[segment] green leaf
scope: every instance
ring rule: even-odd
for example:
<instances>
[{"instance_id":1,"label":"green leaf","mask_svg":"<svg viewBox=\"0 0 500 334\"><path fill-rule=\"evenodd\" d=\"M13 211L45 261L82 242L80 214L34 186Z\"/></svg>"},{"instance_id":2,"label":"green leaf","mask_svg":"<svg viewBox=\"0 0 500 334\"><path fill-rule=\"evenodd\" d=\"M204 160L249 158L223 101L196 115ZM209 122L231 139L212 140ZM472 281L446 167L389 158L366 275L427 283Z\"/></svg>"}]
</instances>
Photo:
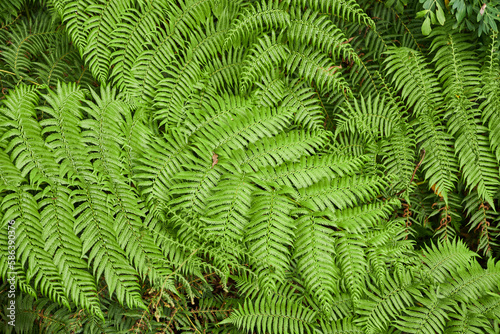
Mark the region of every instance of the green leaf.
<instances>
[{"instance_id":1,"label":"green leaf","mask_svg":"<svg viewBox=\"0 0 500 334\"><path fill-rule=\"evenodd\" d=\"M445 14L442 8L438 5L437 4L437 9L436 14L438 22L442 25L444 25L445 21L446 21L445 16Z\"/></svg>"},{"instance_id":2,"label":"green leaf","mask_svg":"<svg viewBox=\"0 0 500 334\"><path fill-rule=\"evenodd\" d=\"M424 20L424 22L422 26L422 34L426 36L429 35L432 29L431 26L431 20L430 16L426 16L428 17Z\"/></svg>"}]
</instances>

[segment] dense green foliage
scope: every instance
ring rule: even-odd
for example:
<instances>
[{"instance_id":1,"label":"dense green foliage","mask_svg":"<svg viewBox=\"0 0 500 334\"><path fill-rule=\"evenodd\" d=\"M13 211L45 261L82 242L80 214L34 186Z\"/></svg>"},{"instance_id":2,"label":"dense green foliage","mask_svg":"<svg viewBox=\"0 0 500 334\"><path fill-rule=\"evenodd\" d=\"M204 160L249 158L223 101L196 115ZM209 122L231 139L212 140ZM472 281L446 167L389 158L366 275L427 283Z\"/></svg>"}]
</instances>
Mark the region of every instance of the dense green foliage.
<instances>
[{"instance_id":1,"label":"dense green foliage","mask_svg":"<svg viewBox=\"0 0 500 334\"><path fill-rule=\"evenodd\" d=\"M0 251L7 249L7 221L16 220L17 333L500 333L499 193L500 131L500 65L497 36L492 26L479 33L454 29L453 19L434 29L429 39L420 34L426 18L414 18L421 5L365 1L289 0L237 1L221 0L42 0L2 2L0 29ZM1 305L7 305L8 258L0 257ZM2 330L10 332L4 308Z\"/></svg>"}]
</instances>

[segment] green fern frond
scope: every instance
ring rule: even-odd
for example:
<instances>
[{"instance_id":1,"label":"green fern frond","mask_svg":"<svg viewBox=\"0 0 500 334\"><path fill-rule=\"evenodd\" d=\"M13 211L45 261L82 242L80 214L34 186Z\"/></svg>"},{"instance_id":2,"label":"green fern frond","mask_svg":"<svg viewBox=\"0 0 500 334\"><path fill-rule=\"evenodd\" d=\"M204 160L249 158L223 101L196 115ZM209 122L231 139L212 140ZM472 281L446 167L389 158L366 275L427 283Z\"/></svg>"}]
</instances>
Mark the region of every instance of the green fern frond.
<instances>
[{"instance_id":1,"label":"green fern frond","mask_svg":"<svg viewBox=\"0 0 500 334\"><path fill-rule=\"evenodd\" d=\"M352 175L361 170L363 163L363 159L330 155L314 155L309 157L303 156L298 160L297 158L293 159L299 161L284 163L275 167L269 167L260 169L257 174L261 180L268 182L275 182L282 185L290 186L294 188L306 188L322 180L332 181L336 178Z\"/></svg>"},{"instance_id":2,"label":"green fern frond","mask_svg":"<svg viewBox=\"0 0 500 334\"><path fill-rule=\"evenodd\" d=\"M485 271L478 262L474 261L467 267L462 267L458 268L454 276L454 280L448 283L441 284L440 294L445 297L449 298L453 300L468 302L471 300L476 300L487 292L497 290L500 273L500 266L497 265L490 259L487 264L487 268Z\"/></svg>"},{"instance_id":3,"label":"green fern frond","mask_svg":"<svg viewBox=\"0 0 500 334\"><path fill-rule=\"evenodd\" d=\"M301 202L303 201L311 203L311 205L319 210L324 210L328 208L332 209L334 212L338 209L344 209L353 206L359 205L371 199L376 196L376 192L380 191L386 185L385 181L381 178L373 176L358 176L354 176L339 178L333 178L330 182L325 180L306 188L298 189L296 197L297 201Z\"/></svg>"},{"instance_id":4,"label":"green fern frond","mask_svg":"<svg viewBox=\"0 0 500 334\"><path fill-rule=\"evenodd\" d=\"M218 184L213 190L214 195L209 198L203 218L207 225L206 229L207 235L213 235L226 240L222 245L237 242L243 240L244 233L248 225L250 216L249 214L252 203L253 193L257 189L251 182L245 172L238 172L236 168L228 165L228 171L222 175Z\"/></svg>"},{"instance_id":5,"label":"green fern frond","mask_svg":"<svg viewBox=\"0 0 500 334\"><path fill-rule=\"evenodd\" d=\"M29 176L29 180L30 184L35 185L44 181L46 182L55 183L59 182L59 169L52 154L44 144L44 140L42 137L42 129L36 118L36 114L35 107L38 103L38 96L36 91L32 87L21 85L16 90L11 93L4 103L7 108L4 110L4 114L7 118L6 123L2 125L8 129L4 134L2 140L11 139L5 150L11 154L11 159L20 170L23 177Z\"/></svg>"},{"instance_id":6,"label":"green fern frond","mask_svg":"<svg viewBox=\"0 0 500 334\"><path fill-rule=\"evenodd\" d=\"M356 311L360 316L357 322L360 326L364 328L366 333L386 332L390 323L400 315L403 310L413 304L413 296L417 296L420 294L418 284L415 284L412 276L406 272L401 275L387 275L379 287L367 281L369 289L366 293L367 298L359 300Z\"/></svg>"},{"instance_id":7,"label":"green fern frond","mask_svg":"<svg viewBox=\"0 0 500 334\"><path fill-rule=\"evenodd\" d=\"M43 239L43 227L41 223L41 219L36 201L30 193L31 187L25 185L18 188L3 198L1 209L4 213L4 216L14 220L18 223L16 230L16 259L22 267L26 266L26 281L34 280L33 286L35 290L40 291L43 295L48 297L59 304L70 308L70 304L63 285L63 278L53 261L53 257L49 252L44 249ZM66 284L69 281L64 280Z\"/></svg>"},{"instance_id":8,"label":"green fern frond","mask_svg":"<svg viewBox=\"0 0 500 334\"><path fill-rule=\"evenodd\" d=\"M415 115L419 122L416 129L415 134L421 146L425 150L427 158L423 161L423 167L430 186L435 186L447 202L448 194L454 187L457 180L458 164L451 148L453 142L451 136L447 134L440 120L443 102L439 90L439 85L431 70L427 68L423 58L419 53L413 50L404 48L390 48L386 62L386 72L392 75L392 80L396 87L407 101L407 107L413 107Z\"/></svg>"},{"instance_id":9,"label":"green fern frond","mask_svg":"<svg viewBox=\"0 0 500 334\"><path fill-rule=\"evenodd\" d=\"M333 297L339 290L336 284L339 277L339 271L334 264L333 250L331 246L334 242L331 230L323 225L328 225L326 219L322 218L321 213L310 213L302 215L296 222L297 226L296 233L297 237L294 243L294 250L293 258L297 263L296 269L304 282L306 291L315 298L322 309L325 315L329 315L331 311L331 306L333 303Z\"/></svg>"},{"instance_id":10,"label":"green fern frond","mask_svg":"<svg viewBox=\"0 0 500 334\"><path fill-rule=\"evenodd\" d=\"M324 130L325 115L323 110L320 105L321 101L317 97L315 91L302 80L299 79L295 79L290 81L285 82L284 89L284 96L280 105L284 108L289 108L295 110L295 123L308 129L315 130Z\"/></svg>"},{"instance_id":11,"label":"green fern frond","mask_svg":"<svg viewBox=\"0 0 500 334\"><path fill-rule=\"evenodd\" d=\"M0 58L9 66L10 72L14 72L17 80L24 80L31 82L35 81L30 72L33 67L33 57L41 54L47 50L52 43L55 37L61 33L56 30L55 26L51 21L50 16L42 12L31 20L22 20L20 23L13 26L6 36L9 41L8 45L1 45L2 52Z\"/></svg>"},{"instance_id":12,"label":"green fern frond","mask_svg":"<svg viewBox=\"0 0 500 334\"><path fill-rule=\"evenodd\" d=\"M263 73L268 72L273 68L280 65L287 57L288 53L288 48L282 41L283 38L281 34L277 36L273 30L271 36L265 35L258 39L256 43L254 43L249 53L245 58L244 64L245 63L241 76L241 83L240 90L242 93L251 87L251 83L255 82Z\"/></svg>"},{"instance_id":13,"label":"green fern frond","mask_svg":"<svg viewBox=\"0 0 500 334\"><path fill-rule=\"evenodd\" d=\"M414 306L404 310L404 315L400 316L395 325L395 327L406 333L421 333L430 334L438 332L444 332L445 325L449 318L448 314L454 311L452 306L453 304L450 300L442 299L437 296L438 291L430 291L425 294L428 296L415 296L415 298L421 306Z\"/></svg>"},{"instance_id":14,"label":"green fern frond","mask_svg":"<svg viewBox=\"0 0 500 334\"><path fill-rule=\"evenodd\" d=\"M457 313L450 314L450 318L454 320L448 321L446 329L444 333L475 333L479 334L487 332L494 332L494 330L490 323L484 315L472 312L468 309L465 304L461 304L461 308L457 307Z\"/></svg>"},{"instance_id":15,"label":"green fern frond","mask_svg":"<svg viewBox=\"0 0 500 334\"><path fill-rule=\"evenodd\" d=\"M334 235L336 237L335 246L336 257L335 258L336 263L340 270L344 282L343 283L350 295L354 304L357 305L357 303L362 296L364 292L366 284L367 262L365 257L364 242L360 239L358 235L341 232L335 232Z\"/></svg>"},{"instance_id":16,"label":"green fern frond","mask_svg":"<svg viewBox=\"0 0 500 334\"><path fill-rule=\"evenodd\" d=\"M346 208L342 210L337 210L329 216L330 222L331 225L347 231L351 233L360 233L373 226L384 217L387 217L393 209L393 206L401 204L398 199L392 199L387 201L377 201L360 206L356 206L352 208Z\"/></svg>"},{"instance_id":17,"label":"green fern frond","mask_svg":"<svg viewBox=\"0 0 500 334\"><path fill-rule=\"evenodd\" d=\"M187 148L187 139L175 132L171 132L165 139L155 138L150 142L148 148L144 150L143 156L139 158L139 165L135 167L135 178L138 182L142 194L151 210L157 207L161 202L165 203L170 199L167 195L169 189L176 182L171 179L174 175L182 170L182 165L190 161L187 156L183 153Z\"/></svg>"},{"instance_id":18,"label":"green fern frond","mask_svg":"<svg viewBox=\"0 0 500 334\"><path fill-rule=\"evenodd\" d=\"M130 72L133 66L135 61L141 53L145 42L150 42L151 36L155 33L157 24L160 24L160 19L164 14L168 7L166 3L161 1L150 1L142 11L139 11L134 8L130 8L122 14L121 20L113 31L109 47L115 50L110 56L111 60L110 64L112 81L120 88L129 88L132 84L133 79Z\"/></svg>"},{"instance_id":19,"label":"green fern frond","mask_svg":"<svg viewBox=\"0 0 500 334\"><path fill-rule=\"evenodd\" d=\"M206 160L197 158L192 161L196 164L192 164L183 166L185 170L180 172L175 175L174 179L179 181L170 188L168 195L173 197L168 204L174 210L182 209L188 211L193 210L200 214L204 212L213 188L217 185L223 172L222 168L219 164L214 166Z\"/></svg>"},{"instance_id":20,"label":"green fern frond","mask_svg":"<svg viewBox=\"0 0 500 334\"><path fill-rule=\"evenodd\" d=\"M229 155L232 150L237 149L241 149L252 143L262 138L271 136L277 134L290 124L292 115L290 111L280 108L276 109L260 108L246 113L232 119L227 117L224 122L219 125L212 127L207 127L203 133L193 135L193 143L200 147L205 147L219 154L218 150Z\"/></svg>"},{"instance_id":21,"label":"green fern frond","mask_svg":"<svg viewBox=\"0 0 500 334\"><path fill-rule=\"evenodd\" d=\"M255 191L253 195L255 199L250 210L251 219L247 229L245 240L249 245L249 249L257 261L255 266L260 278L262 287L270 293L274 290L276 283L284 281L286 268L289 266L291 256L289 247L293 244L295 226L290 214L294 206L290 199L286 197L287 189L274 189Z\"/></svg>"},{"instance_id":22,"label":"green fern frond","mask_svg":"<svg viewBox=\"0 0 500 334\"><path fill-rule=\"evenodd\" d=\"M237 19L233 23L225 38L224 45L224 49L226 49L230 46L237 47L248 41L248 36L259 35L262 30L275 29L282 29L290 25L290 16L288 12L288 1L265 0L262 3L256 2L254 6L247 6Z\"/></svg>"},{"instance_id":23,"label":"green fern frond","mask_svg":"<svg viewBox=\"0 0 500 334\"><path fill-rule=\"evenodd\" d=\"M456 240L455 241L433 244L424 251L422 258L427 268L428 277L431 277L437 281L443 283L448 276L455 273L460 266L467 266L473 259L477 255L473 252L469 250L467 246L463 242Z\"/></svg>"},{"instance_id":24,"label":"green fern frond","mask_svg":"<svg viewBox=\"0 0 500 334\"><path fill-rule=\"evenodd\" d=\"M131 5L130 1L126 0L124 1L101 1L92 4L85 8L86 14L90 16L85 20L84 25L83 34L86 36L86 40L82 55L85 57L94 77L103 84L108 78L110 66L111 50L109 46L111 42L112 34L116 28L123 14L128 10Z\"/></svg>"},{"instance_id":25,"label":"green fern frond","mask_svg":"<svg viewBox=\"0 0 500 334\"><path fill-rule=\"evenodd\" d=\"M307 81L312 82L317 86L322 93L332 90L335 90L348 96L352 96L352 92L348 84L342 76L340 71L341 65L337 66L327 57L322 52L315 49L306 44L300 45L297 43L291 45L289 55L286 59L285 66L286 70L291 73L296 71L299 76L304 77Z\"/></svg>"},{"instance_id":26,"label":"green fern frond","mask_svg":"<svg viewBox=\"0 0 500 334\"><path fill-rule=\"evenodd\" d=\"M333 23L327 15L322 15L317 12L308 9L304 12L297 7L291 13L290 27L287 30L287 37L292 43L311 44L315 46L326 54L332 54L337 59L349 60L359 64L360 61L358 55L349 43L343 32Z\"/></svg>"},{"instance_id":27,"label":"green fern frond","mask_svg":"<svg viewBox=\"0 0 500 334\"><path fill-rule=\"evenodd\" d=\"M331 13L336 16L344 19L354 21L374 28L375 25L371 18L362 10L357 2L353 0L343 0L336 3L332 3L327 0L292 0L292 3L299 5L303 7L313 8L318 11Z\"/></svg>"},{"instance_id":28,"label":"green fern frond","mask_svg":"<svg viewBox=\"0 0 500 334\"><path fill-rule=\"evenodd\" d=\"M244 305L240 306L238 310L234 310L228 318L218 324L230 323L246 331L257 331L257 333L312 333L315 326L314 321L316 316L315 312L304 307L299 303L275 296L269 302L266 298L260 297L256 300L251 302L245 301Z\"/></svg>"},{"instance_id":29,"label":"green fern frond","mask_svg":"<svg viewBox=\"0 0 500 334\"><path fill-rule=\"evenodd\" d=\"M295 130L288 132L283 132L273 137L265 137L258 141L249 145L247 149L234 150L231 154L231 158L235 159L242 167L250 166L255 172L267 166L277 166L289 161L295 161L300 157L312 155L315 151L319 151L326 142L327 137L324 131L318 132L310 132Z\"/></svg>"},{"instance_id":30,"label":"green fern frond","mask_svg":"<svg viewBox=\"0 0 500 334\"><path fill-rule=\"evenodd\" d=\"M442 28L448 30L436 29L432 49L437 51L434 59L444 89L445 102L448 107L448 111L444 116L448 121L448 130L456 139L454 146L464 178L469 189L477 188L479 195L493 207L493 196L500 183L498 173L499 166L494 155L490 150L490 144L488 139L483 133L488 130L480 123L480 112L471 100L477 98L480 73L479 67L475 59L475 55L471 50L472 46L468 41L468 35L451 34L447 28Z\"/></svg>"},{"instance_id":31,"label":"green fern frond","mask_svg":"<svg viewBox=\"0 0 500 334\"><path fill-rule=\"evenodd\" d=\"M333 322L328 323L324 322L321 323L321 328L323 333L334 334L350 333L357 334L361 334L366 333L354 323L352 317L346 317Z\"/></svg>"}]
</instances>

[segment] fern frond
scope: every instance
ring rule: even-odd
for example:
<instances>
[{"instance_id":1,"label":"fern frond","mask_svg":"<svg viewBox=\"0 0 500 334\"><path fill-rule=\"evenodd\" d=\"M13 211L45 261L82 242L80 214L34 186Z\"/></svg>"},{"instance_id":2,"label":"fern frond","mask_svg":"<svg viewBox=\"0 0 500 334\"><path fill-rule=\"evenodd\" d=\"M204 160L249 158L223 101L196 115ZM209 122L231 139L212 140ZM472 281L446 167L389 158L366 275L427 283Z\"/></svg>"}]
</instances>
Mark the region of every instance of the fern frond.
<instances>
[{"instance_id":1,"label":"fern frond","mask_svg":"<svg viewBox=\"0 0 500 334\"><path fill-rule=\"evenodd\" d=\"M282 130L289 125L292 117L291 112L280 108L276 109L260 108L256 110L252 110L252 113L248 112L232 119L227 117L225 122L211 128L207 127L204 132L193 135L193 143L201 147L206 147L219 154L217 150L224 151L228 156L231 150L244 148L251 143L253 143L262 138L278 134Z\"/></svg>"},{"instance_id":2,"label":"fern frond","mask_svg":"<svg viewBox=\"0 0 500 334\"><path fill-rule=\"evenodd\" d=\"M185 120L185 115L182 114L183 109L183 105L192 91L194 85L199 79L201 75L201 69L198 63L194 61L191 55L187 54L180 57L187 59L184 65L174 60L164 70L164 74L167 78L160 80L156 86L156 94L154 100L154 106L156 110L155 118L161 121L159 126L175 127ZM188 49L188 52L192 51Z\"/></svg>"},{"instance_id":3,"label":"fern frond","mask_svg":"<svg viewBox=\"0 0 500 334\"><path fill-rule=\"evenodd\" d=\"M209 197L204 215L201 219L207 223L206 231L209 236L213 235L225 240L222 245L239 242L243 240L244 232L248 225L250 217L249 213L252 203L253 193L257 189L251 182L245 172L241 172L230 165L226 167L228 171L221 175L220 181L213 190L214 195Z\"/></svg>"},{"instance_id":4,"label":"fern frond","mask_svg":"<svg viewBox=\"0 0 500 334\"><path fill-rule=\"evenodd\" d=\"M277 107L285 95L285 83L282 75L275 71L270 73L266 73L261 77L263 82L254 82L260 88L255 89L254 96L257 105L261 105L265 107Z\"/></svg>"},{"instance_id":5,"label":"fern frond","mask_svg":"<svg viewBox=\"0 0 500 334\"><path fill-rule=\"evenodd\" d=\"M345 230L350 233L360 233L373 226L382 219L388 216L393 209L393 206L401 204L398 199L392 199L387 201L378 201L360 206L356 206L352 208L346 208L342 210L337 210L329 216L330 224L338 228Z\"/></svg>"},{"instance_id":6,"label":"fern frond","mask_svg":"<svg viewBox=\"0 0 500 334\"><path fill-rule=\"evenodd\" d=\"M301 79L294 79L296 80L287 81L284 86L284 98L282 99L281 106L285 108L295 109L295 123L312 130L323 130L325 121L324 119L325 115L320 105L321 101L317 98L316 94L312 88L307 86Z\"/></svg>"},{"instance_id":7,"label":"fern frond","mask_svg":"<svg viewBox=\"0 0 500 334\"><path fill-rule=\"evenodd\" d=\"M487 292L492 291L497 288L500 277L500 266L495 264L491 258L487 264L487 270L483 269L477 261L474 261L466 267L459 267L454 276L454 280L440 285L440 292L443 296L454 300L468 302L471 300L476 300Z\"/></svg>"},{"instance_id":8,"label":"fern frond","mask_svg":"<svg viewBox=\"0 0 500 334\"><path fill-rule=\"evenodd\" d=\"M450 318L454 320L447 321L447 327L445 331L446 334L450 333L475 333L479 334L487 332L493 332L494 330L487 318L483 314L475 313L468 309L465 304L461 304L461 308L456 306L458 312L450 314Z\"/></svg>"},{"instance_id":9,"label":"fern frond","mask_svg":"<svg viewBox=\"0 0 500 334\"><path fill-rule=\"evenodd\" d=\"M255 1L255 5L247 6L237 19L233 22L231 27L226 36L224 43L224 49L226 49L230 46L237 47L247 42L248 40L248 36L259 35L261 31L271 29L275 30L282 29L290 25L290 16L287 9L288 5L287 1L264 0L260 3Z\"/></svg>"},{"instance_id":10,"label":"fern frond","mask_svg":"<svg viewBox=\"0 0 500 334\"><path fill-rule=\"evenodd\" d=\"M493 196L499 184L498 165L495 157L490 150L489 140L483 133L488 130L480 123L480 112L471 100L477 97L480 72L475 59L475 55L471 50L472 45L467 42L469 36L450 33L445 26L446 31L436 28L433 44L433 50L437 50L434 60L436 64L436 69L442 82L444 89L445 102L448 107L448 111L444 116L448 121L448 130L456 139L454 146L464 178L469 189L477 188L478 194L494 208Z\"/></svg>"},{"instance_id":11,"label":"fern frond","mask_svg":"<svg viewBox=\"0 0 500 334\"><path fill-rule=\"evenodd\" d=\"M425 294L428 296L415 296L415 298L421 306L414 306L404 310L405 315L401 315L394 326L402 331L406 333L429 333L444 332L445 324L449 318L448 314L454 311L452 307L452 302L447 299L442 299L437 296L437 291L430 291Z\"/></svg>"},{"instance_id":12,"label":"fern frond","mask_svg":"<svg viewBox=\"0 0 500 334\"><path fill-rule=\"evenodd\" d=\"M315 49L306 44L300 46L296 44L292 44L290 48L289 55L286 60L285 68L291 73L296 71L299 76L304 77L307 81L312 82L317 86L322 93L332 90L335 90L348 96L352 96L352 92L349 86L341 74L341 65L337 66L327 57L322 52Z\"/></svg>"},{"instance_id":13,"label":"fern frond","mask_svg":"<svg viewBox=\"0 0 500 334\"><path fill-rule=\"evenodd\" d=\"M179 181L170 188L168 195L173 197L168 204L173 210L177 210L181 209L187 211L193 210L201 215L205 211L207 202L210 197L212 190L218 183L223 171L220 165L212 166L212 163L198 158L192 158L195 164L191 164L183 166L185 170L178 173L173 178Z\"/></svg>"},{"instance_id":14,"label":"fern frond","mask_svg":"<svg viewBox=\"0 0 500 334\"><path fill-rule=\"evenodd\" d=\"M469 250L467 246L462 242L458 240L453 240L455 241L433 244L426 248L423 254L423 260L427 268L428 276L433 278L437 281L443 283L448 276L456 272L457 268L461 266L467 266L473 259L477 255L473 252Z\"/></svg>"},{"instance_id":15,"label":"fern frond","mask_svg":"<svg viewBox=\"0 0 500 334\"><path fill-rule=\"evenodd\" d=\"M481 314L491 319L495 319L500 322L500 295L490 292L485 296L477 300L471 300L473 305L470 305L471 311L477 314Z\"/></svg>"},{"instance_id":16,"label":"fern frond","mask_svg":"<svg viewBox=\"0 0 500 334\"><path fill-rule=\"evenodd\" d=\"M182 170L182 165L186 164L190 161L187 156L183 153L187 148L187 143L186 138L184 138L176 132L171 132L165 139L155 138L150 142L148 148L144 150L141 158L139 158L139 163L135 168L135 173L134 178L141 190L141 195L145 198L150 210L154 210L161 202L165 203L170 199L167 195L169 189L176 182L171 178Z\"/></svg>"},{"instance_id":17,"label":"fern frond","mask_svg":"<svg viewBox=\"0 0 500 334\"><path fill-rule=\"evenodd\" d=\"M22 267L26 267L26 281L29 282L33 279L35 289L59 304L70 308L70 304L63 285L63 278L54 262L53 256L44 248L43 228L40 215L38 212L38 205L30 192L33 188L25 185L17 188L12 192L3 198L1 209L4 213L4 217L15 220L18 226L16 228L16 259ZM67 279L64 283L69 283Z\"/></svg>"},{"instance_id":18,"label":"fern frond","mask_svg":"<svg viewBox=\"0 0 500 334\"><path fill-rule=\"evenodd\" d=\"M84 34L86 38L85 48L83 49L83 53L94 77L103 84L108 78L112 52L109 46L111 42L112 34L116 28L123 14L128 10L131 5L131 1L126 0L124 1L110 1L94 3L86 7L86 11L89 16L84 23Z\"/></svg>"},{"instance_id":19,"label":"fern frond","mask_svg":"<svg viewBox=\"0 0 500 334\"><path fill-rule=\"evenodd\" d=\"M24 20L12 27L7 36L9 44L0 46L2 51L0 58L9 66L10 72L14 72L17 80L27 80L32 82L36 79L31 77L30 71L33 67L32 58L46 51L56 35L60 34L52 22L50 16L42 13L32 20Z\"/></svg>"},{"instance_id":20,"label":"fern frond","mask_svg":"<svg viewBox=\"0 0 500 334\"><path fill-rule=\"evenodd\" d=\"M249 166L255 171L267 166L277 166L289 161L295 161L300 157L312 155L322 147L326 141L326 134L324 131L318 132L310 132L293 130L289 132L283 132L273 137L265 137L260 140L249 145L246 151L242 149L233 151L231 155L242 167Z\"/></svg>"},{"instance_id":21,"label":"fern frond","mask_svg":"<svg viewBox=\"0 0 500 334\"><path fill-rule=\"evenodd\" d=\"M254 191L254 199L249 213L251 217L247 230L245 241L249 243L249 247L250 251L258 261L255 265L261 281L260 285L271 293L274 289L275 283L284 281L286 271L290 262L290 251L289 247L292 246L295 233L294 231L295 227L292 219L290 213L294 206L290 200L286 197L287 189L271 189L267 190Z\"/></svg>"},{"instance_id":22,"label":"fern frond","mask_svg":"<svg viewBox=\"0 0 500 334\"><path fill-rule=\"evenodd\" d=\"M348 292L349 292L353 302L356 305L359 299L361 298L366 286L367 266L367 262L365 256L364 243L358 235L341 232L335 232L335 249L336 255L335 260L340 270L343 280Z\"/></svg>"},{"instance_id":23,"label":"fern frond","mask_svg":"<svg viewBox=\"0 0 500 334\"><path fill-rule=\"evenodd\" d=\"M396 87L407 101L407 107L414 107L414 113L419 123L416 129L415 133L421 147L425 149L427 158L423 161L423 168L425 172L425 176L429 181L429 185L437 188L446 202L448 194L454 187L457 180L458 164L451 148L452 144L451 136L447 134L440 120L443 100L439 92L439 85L431 70L427 68L422 56L416 51L405 48L390 48L386 62L386 72L393 75L392 80Z\"/></svg>"},{"instance_id":24,"label":"fern frond","mask_svg":"<svg viewBox=\"0 0 500 334\"><path fill-rule=\"evenodd\" d=\"M375 140L386 137L390 137L396 130L395 128L399 125L401 116L399 114L400 110L389 107L384 96L377 95L373 99L371 95L366 98L361 95L360 102L354 99L353 104L347 101L342 109L343 115L339 116L340 120L337 126L336 132L347 131L353 132L358 131L369 140Z\"/></svg>"},{"instance_id":25,"label":"fern frond","mask_svg":"<svg viewBox=\"0 0 500 334\"><path fill-rule=\"evenodd\" d=\"M127 89L132 85L131 70L135 61L142 52L144 43L150 42L152 36L160 23L160 17L162 17L168 8L165 2L159 1L150 1L142 11L139 11L134 8L130 8L123 13L120 21L113 30L109 46L110 48L115 50L110 56L111 59L110 66L112 70L110 76L117 87Z\"/></svg>"},{"instance_id":26,"label":"fern frond","mask_svg":"<svg viewBox=\"0 0 500 334\"><path fill-rule=\"evenodd\" d=\"M359 300L357 307L357 312L360 316L357 322L360 326L364 328L366 333L386 332L391 321L401 314L403 310L413 304L413 296L417 296L420 294L418 284L415 284L412 276L406 272L401 275L386 275L378 287L367 281L370 290L366 291L367 298Z\"/></svg>"},{"instance_id":27,"label":"fern frond","mask_svg":"<svg viewBox=\"0 0 500 334\"><path fill-rule=\"evenodd\" d=\"M309 157L303 156L296 162L292 162L284 163L278 166L274 167L261 168L257 174L261 180L268 182L276 182L279 184L290 186L294 188L303 188L311 186L323 179L327 181L332 181L333 179L352 175L361 170L363 163L363 158L355 158L330 155L314 155Z\"/></svg>"},{"instance_id":28,"label":"fern frond","mask_svg":"<svg viewBox=\"0 0 500 334\"><path fill-rule=\"evenodd\" d=\"M277 295L268 301L267 298L259 297L254 301L245 301L244 305L240 306L238 310L234 310L228 318L218 324L230 323L246 331L257 331L257 333L281 333L285 334L290 333L312 333L316 316L315 312L304 307L298 302L288 300Z\"/></svg>"},{"instance_id":29,"label":"fern frond","mask_svg":"<svg viewBox=\"0 0 500 334\"><path fill-rule=\"evenodd\" d=\"M291 16L290 25L287 31L287 37L292 43L311 44L321 50L326 54L331 54L337 59L352 61L359 64L360 60L357 54L349 43L343 32L339 29L327 15L322 15L315 11L308 9L304 12L297 7L296 9L291 11Z\"/></svg>"},{"instance_id":30,"label":"fern frond","mask_svg":"<svg viewBox=\"0 0 500 334\"><path fill-rule=\"evenodd\" d=\"M232 88L237 92L240 88L240 84L241 72L246 63L245 58L246 50L242 48L235 50L231 49L226 53L221 56L221 59L216 58L212 59L212 63L207 64L205 68L205 73L208 78L208 84L220 91L228 90Z\"/></svg>"},{"instance_id":31,"label":"fern frond","mask_svg":"<svg viewBox=\"0 0 500 334\"><path fill-rule=\"evenodd\" d=\"M375 25L371 18L362 10L356 1L352 0L344 0L337 2L333 3L327 0L292 0L292 3L296 3L303 7L313 8L318 11L331 13L334 15L343 19L352 21L369 26L373 28L375 27Z\"/></svg>"},{"instance_id":32,"label":"fern frond","mask_svg":"<svg viewBox=\"0 0 500 334\"><path fill-rule=\"evenodd\" d=\"M5 105L4 114L8 121L3 125L9 129L4 133L2 140L11 139L5 151L11 153L11 159L24 177L29 176L29 180L30 184L35 185L44 182L59 182L59 168L56 163L53 155L44 144L44 140L42 137L42 129L36 118L35 106L39 103L37 93L32 87L21 85L16 90L12 92L4 102Z\"/></svg>"},{"instance_id":33,"label":"fern frond","mask_svg":"<svg viewBox=\"0 0 500 334\"><path fill-rule=\"evenodd\" d=\"M481 103L480 108L482 111L482 119L484 124L487 124L490 132L489 137L492 151L495 152L497 162L500 162L500 122L496 121L500 118L500 102L499 98L500 94L500 60L498 54L498 48L495 43L498 43L498 36L494 35L491 43L487 49L485 59L486 60L481 72L481 78L483 87L481 92L484 97L484 101Z\"/></svg>"},{"instance_id":34,"label":"fern frond","mask_svg":"<svg viewBox=\"0 0 500 334\"><path fill-rule=\"evenodd\" d=\"M344 209L348 207L358 205L375 197L377 192L383 189L386 185L385 181L381 178L373 176L350 176L352 177L334 178L330 182L326 181L322 181L309 187L300 189L297 192L296 199L300 202L304 201L310 203L319 210L324 210L328 208L332 209L334 212L338 209Z\"/></svg>"},{"instance_id":35,"label":"fern frond","mask_svg":"<svg viewBox=\"0 0 500 334\"><path fill-rule=\"evenodd\" d=\"M249 53L245 58L245 64L241 76L240 92L245 92L263 73L271 71L275 67L280 65L287 58L288 52L288 48L282 41L283 38L281 34L277 36L273 30L271 36L265 35L258 39L256 43L254 43Z\"/></svg>"},{"instance_id":36,"label":"fern frond","mask_svg":"<svg viewBox=\"0 0 500 334\"><path fill-rule=\"evenodd\" d=\"M320 213L309 213L303 215L296 221L297 227L296 233L297 237L294 243L294 250L293 258L297 263L296 269L304 282L306 291L315 298L326 316L331 313L331 306L333 303L333 297L339 290L335 283L339 277L339 270L335 268L332 245L334 241L332 237L332 230L321 225L326 225L325 220Z\"/></svg>"},{"instance_id":37,"label":"fern frond","mask_svg":"<svg viewBox=\"0 0 500 334\"><path fill-rule=\"evenodd\" d=\"M361 334L366 333L355 324L352 317L347 317L334 321L336 322L331 322L327 323L322 321L321 324L321 328L323 333L334 334L351 333L356 334Z\"/></svg>"}]
</instances>

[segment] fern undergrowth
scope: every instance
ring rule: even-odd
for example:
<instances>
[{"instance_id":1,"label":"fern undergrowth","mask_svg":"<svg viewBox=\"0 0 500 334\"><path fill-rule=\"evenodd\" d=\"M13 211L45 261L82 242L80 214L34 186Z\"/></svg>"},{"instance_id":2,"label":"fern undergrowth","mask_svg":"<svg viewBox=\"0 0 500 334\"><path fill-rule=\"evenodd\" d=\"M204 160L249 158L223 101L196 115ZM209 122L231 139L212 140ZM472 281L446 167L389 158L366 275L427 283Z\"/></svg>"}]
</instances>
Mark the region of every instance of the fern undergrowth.
<instances>
[{"instance_id":1,"label":"fern undergrowth","mask_svg":"<svg viewBox=\"0 0 500 334\"><path fill-rule=\"evenodd\" d=\"M450 20L425 39L421 33L422 19L415 18L418 2L409 2L402 12L375 1L281 0L161 0L18 0L2 3L0 20L0 217L2 330L12 333L500 333L499 192L500 134L500 66L497 33L476 40L470 32L454 29ZM16 327L10 326L7 307L11 273L16 272ZM15 221L15 260L8 255L11 221Z\"/></svg>"}]
</instances>

